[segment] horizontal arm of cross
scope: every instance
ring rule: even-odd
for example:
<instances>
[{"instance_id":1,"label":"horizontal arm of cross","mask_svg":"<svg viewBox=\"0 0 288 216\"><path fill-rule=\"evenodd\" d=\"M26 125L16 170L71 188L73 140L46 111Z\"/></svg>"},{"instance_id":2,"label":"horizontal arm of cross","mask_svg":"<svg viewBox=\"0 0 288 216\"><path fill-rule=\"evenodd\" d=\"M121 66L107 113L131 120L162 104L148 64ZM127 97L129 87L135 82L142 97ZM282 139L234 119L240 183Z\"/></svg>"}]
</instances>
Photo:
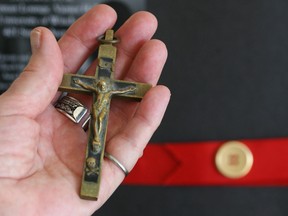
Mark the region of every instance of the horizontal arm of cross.
<instances>
[{"instance_id":1,"label":"horizontal arm of cross","mask_svg":"<svg viewBox=\"0 0 288 216\"><path fill-rule=\"evenodd\" d=\"M98 79L94 76L90 76L75 74L65 74L63 77L62 82L59 87L59 91L63 91L71 93L73 93L92 94L92 92L86 89L75 83L75 80L78 79L90 85L94 85L92 84ZM128 92L124 94L117 94L114 96L118 97L122 97L141 100L146 93L152 86L149 84L144 83L134 82L119 80L111 80L115 89L119 89L129 87L134 87L135 89L134 91Z\"/></svg>"}]
</instances>

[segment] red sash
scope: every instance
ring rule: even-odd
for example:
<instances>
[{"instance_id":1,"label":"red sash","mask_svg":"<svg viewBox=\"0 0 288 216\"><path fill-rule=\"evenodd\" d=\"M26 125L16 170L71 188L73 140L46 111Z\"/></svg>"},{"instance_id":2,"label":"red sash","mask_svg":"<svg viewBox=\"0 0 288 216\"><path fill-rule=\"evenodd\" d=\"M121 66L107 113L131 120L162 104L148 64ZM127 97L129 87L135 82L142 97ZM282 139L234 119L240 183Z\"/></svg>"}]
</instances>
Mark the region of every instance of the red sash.
<instances>
[{"instance_id":1,"label":"red sash","mask_svg":"<svg viewBox=\"0 0 288 216\"><path fill-rule=\"evenodd\" d=\"M265 186L288 185L288 138L274 138L276 139L239 140L248 147L252 153L254 158L252 167L249 173L244 177L233 179L223 176L217 169L215 165L215 156L219 147L226 142L218 141L179 143L163 143L159 144L151 143L147 146L142 157L128 176L124 181L124 184L147 185L168 185L172 186L227 185Z\"/></svg>"}]
</instances>

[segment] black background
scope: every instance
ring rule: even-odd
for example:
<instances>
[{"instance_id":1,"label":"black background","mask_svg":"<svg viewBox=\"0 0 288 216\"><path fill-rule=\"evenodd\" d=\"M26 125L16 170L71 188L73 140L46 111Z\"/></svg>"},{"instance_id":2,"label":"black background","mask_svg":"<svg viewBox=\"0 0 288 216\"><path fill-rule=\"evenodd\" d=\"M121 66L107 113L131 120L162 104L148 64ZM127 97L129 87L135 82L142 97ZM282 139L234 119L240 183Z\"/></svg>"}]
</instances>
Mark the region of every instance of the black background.
<instances>
[{"instance_id":1,"label":"black background","mask_svg":"<svg viewBox=\"0 0 288 216\"><path fill-rule=\"evenodd\" d=\"M288 19L288 3L283 0L255 0L251 1L235 0L187 0L177 1L173 0L159 1L147 0L147 9L155 14L159 21L159 28L155 37L164 41L167 45L169 52L169 58L162 75L160 83L169 86L172 92L172 98L163 123L152 139L152 142L225 140L247 138L268 138L288 136L287 118L288 119L287 87L288 75L288 45L287 41L288 35L287 23ZM288 215L288 191L286 187L167 187L121 186L110 199L95 215L145 216L172 215L182 216L187 215L207 216L216 215L275 216ZM267 160L271 159L267 154Z\"/></svg>"}]
</instances>

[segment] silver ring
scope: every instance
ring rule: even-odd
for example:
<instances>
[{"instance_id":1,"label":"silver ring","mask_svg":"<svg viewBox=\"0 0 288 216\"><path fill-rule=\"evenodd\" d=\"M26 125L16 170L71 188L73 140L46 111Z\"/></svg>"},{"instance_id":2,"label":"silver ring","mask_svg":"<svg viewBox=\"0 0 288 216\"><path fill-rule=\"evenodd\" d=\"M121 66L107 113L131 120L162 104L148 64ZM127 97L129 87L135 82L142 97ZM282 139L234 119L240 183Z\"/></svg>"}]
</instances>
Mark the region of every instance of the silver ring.
<instances>
[{"instance_id":1,"label":"silver ring","mask_svg":"<svg viewBox=\"0 0 288 216\"><path fill-rule=\"evenodd\" d=\"M76 99L70 96L63 96L61 99L56 102L54 106L55 106L56 109L67 117L71 120L76 123L78 123L82 120L86 113L87 113L88 109Z\"/></svg>"},{"instance_id":2,"label":"silver ring","mask_svg":"<svg viewBox=\"0 0 288 216\"><path fill-rule=\"evenodd\" d=\"M126 177L129 173L129 172L117 159L113 156L106 152L105 151L104 156L110 160L118 167L122 170Z\"/></svg>"},{"instance_id":3,"label":"silver ring","mask_svg":"<svg viewBox=\"0 0 288 216\"><path fill-rule=\"evenodd\" d=\"M84 131L87 131L89 127L89 123L91 118L91 115L89 115L82 124L82 126L81 126Z\"/></svg>"}]
</instances>

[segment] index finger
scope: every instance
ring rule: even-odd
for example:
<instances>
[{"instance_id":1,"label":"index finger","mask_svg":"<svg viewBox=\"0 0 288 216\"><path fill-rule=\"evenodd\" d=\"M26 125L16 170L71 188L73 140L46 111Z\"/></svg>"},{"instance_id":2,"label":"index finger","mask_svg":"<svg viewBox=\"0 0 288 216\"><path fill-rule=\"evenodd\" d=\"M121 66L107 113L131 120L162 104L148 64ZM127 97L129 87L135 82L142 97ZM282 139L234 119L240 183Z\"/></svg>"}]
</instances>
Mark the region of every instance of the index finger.
<instances>
[{"instance_id":1,"label":"index finger","mask_svg":"<svg viewBox=\"0 0 288 216\"><path fill-rule=\"evenodd\" d=\"M97 38L104 33L107 29L112 28L116 21L117 15L115 11L109 6L103 4L99 4L92 8L75 22L66 32L59 41L59 45L62 52L64 64L64 72L74 73L78 71L81 66L90 55L94 52L98 45Z\"/></svg>"}]
</instances>

